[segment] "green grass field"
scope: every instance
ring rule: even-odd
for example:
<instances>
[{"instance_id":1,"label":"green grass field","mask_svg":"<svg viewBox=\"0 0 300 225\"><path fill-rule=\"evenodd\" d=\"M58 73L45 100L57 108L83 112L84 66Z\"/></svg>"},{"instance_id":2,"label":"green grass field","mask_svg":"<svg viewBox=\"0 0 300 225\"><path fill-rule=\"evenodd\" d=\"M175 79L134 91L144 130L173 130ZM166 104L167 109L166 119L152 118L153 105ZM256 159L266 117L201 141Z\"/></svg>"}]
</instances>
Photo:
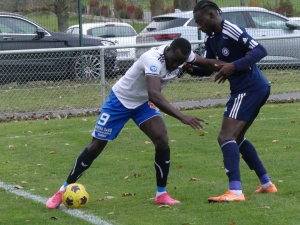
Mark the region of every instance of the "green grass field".
<instances>
[{"instance_id":1,"label":"green grass field","mask_svg":"<svg viewBox=\"0 0 300 225\"><path fill-rule=\"evenodd\" d=\"M4 113L29 112L44 111L58 109L75 109L98 108L102 105L101 89L99 84L99 80L84 82L71 82L69 80L58 82L31 82L14 86L10 84L0 86L0 95L1 99L0 106ZM228 82L221 84L214 83L211 78L200 79L192 78L186 74L183 78L175 79L164 89L163 93L170 102L193 101L197 101L205 99L210 99L227 98L229 95L229 86ZM267 70L263 72L271 83L271 94L296 92L300 91L299 83L300 79L298 70ZM108 79L106 85L106 95L107 97L112 85L116 82L116 79ZM36 104L30 104L27 102L33 102Z\"/></svg>"},{"instance_id":2,"label":"green grass field","mask_svg":"<svg viewBox=\"0 0 300 225\"><path fill-rule=\"evenodd\" d=\"M168 207L159 207L153 204L153 198L155 194L155 172L153 164L154 150L148 138L131 122L127 124L116 140L108 144L106 149L79 181L87 187L91 197L88 206L80 211L83 219L75 217L78 212L74 210L67 210L63 207L56 210L46 210L44 203L62 184L73 165L74 161L90 140L96 117L77 117L59 120L41 120L0 123L1 134L0 138L2 146L1 157L0 183L2 198L0 224L77 224L93 224L83 218L93 216L104 221L95 224L138 225L164 225L168 224L189 225L195 224L208 225L248 225L267 224L280 225L284 224L295 225L299 224L298 214L300 209L299 174L300 168L298 157L299 133L299 104L266 104L246 136L257 148L258 152L279 192L275 194L254 194L258 180L254 172L249 170L245 163L241 160L241 173L244 193L247 198L246 202L210 204L206 201L208 197L221 194L228 189L227 178L223 170L222 155L216 140L222 117L223 107L188 111L184 113L196 115L207 120L209 124L202 131L195 131L169 116L164 116L168 129L171 151L171 168L168 183L168 190L174 198L181 200L182 204ZM19 196L4 190L7 185L22 187L23 194ZM121 197L124 193L131 193L133 196ZM29 200L27 195L33 197L40 201ZM114 198L99 201L107 196ZM196 177L198 181L189 181Z\"/></svg>"}]
</instances>

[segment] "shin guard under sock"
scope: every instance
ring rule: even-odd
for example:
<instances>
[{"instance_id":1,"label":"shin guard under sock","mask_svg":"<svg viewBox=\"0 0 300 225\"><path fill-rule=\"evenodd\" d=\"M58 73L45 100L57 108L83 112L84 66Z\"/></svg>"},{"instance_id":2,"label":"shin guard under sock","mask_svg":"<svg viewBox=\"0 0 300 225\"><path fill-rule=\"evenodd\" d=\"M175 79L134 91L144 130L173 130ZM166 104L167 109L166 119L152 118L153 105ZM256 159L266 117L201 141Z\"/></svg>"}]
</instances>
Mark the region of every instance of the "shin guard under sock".
<instances>
[{"instance_id":1,"label":"shin guard under sock","mask_svg":"<svg viewBox=\"0 0 300 225\"><path fill-rule=\"evenodd\" d=\"M169 174L170 162L170 149L168 146L168 148L164 150L156 149L155 152L155 160L154 164L156 171L156 176L157 186L160 187L166 187L168 175Z\"/></svg>"},{"instance_id":2,"label":"shin guard under sock","mask_svg":"<svg viewBox=\"0 0 300 225\"><path fill-rule=\"evenodd\" d=\"M251 142L246 139L245 139L240 143L239 148L239 150L242 155L242 157L251 170L254 170L261 182L261 184L264 184L270 182L269 175L268 177L267 172L264 166L259 157L255 148L252 144Z\"/></svg>"},{"instance_id":3,"label":"shin guard under sock","mask_svg":"<svg viewBox=\"0 0 300 225\"><path fill-rule=\"evenodd\" d=\"M91 165L94 159L98 157L93 155L86 149L88 148L85 148L85 149L77 159L72 170L69 175L66 182L69 184L74 183L81 177L84 171L88 169Z\"/></svg>"},{"instance_id":4,"label":"shin guard under sock","mask_svg":"<svg viewBox=\"0 0 300 225\"><path fill-rule=\"evenodd\" d=\"M239 165L240 159L240 155L238 146L235 140L226 140L220 145L223 154L224 164L225 170L229 180L229 189L232 190L242 190L241 184L240 173Z\"/></svg>"}]
</instances>

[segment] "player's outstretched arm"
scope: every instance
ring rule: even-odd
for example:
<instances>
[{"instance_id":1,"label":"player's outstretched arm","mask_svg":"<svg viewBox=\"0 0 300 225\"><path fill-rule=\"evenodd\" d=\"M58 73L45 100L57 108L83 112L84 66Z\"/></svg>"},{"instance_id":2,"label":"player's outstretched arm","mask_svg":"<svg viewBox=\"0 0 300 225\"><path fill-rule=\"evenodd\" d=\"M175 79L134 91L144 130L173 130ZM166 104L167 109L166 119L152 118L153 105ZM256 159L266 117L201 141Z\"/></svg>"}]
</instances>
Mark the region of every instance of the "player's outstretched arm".
<instances>
[{"instance_id":1,"label":"player's outstretched arm","mask_svg":"<svg viewBox=\"0 0 300 225\"><path fill-rule=\"evenodd\" d=\"M156 105L161 111L179 120L183 123L189 125L194 129L196 130L203 129L203 125L199 122L206 122L205 120L194 116L185 115L183 114L177 109L172 106L161 93L161 82L160 77L150 76L146 76L146 79L148 91L149 101L150 101Z\"/></svg>"},{"instance_id":2,"label":"player's outstretched arm","mask_svg":"<svg viewBox=\"0 0 300 225\"><path fill-rule=\"evenodd\" d=\"M219 60L213 59L204 58L196 54L196 59L192 64L197 66L206 68L213 71L218 71L220 70L222 66L220 66L226 62L224 62Z\"/></svg>"}]
</instances>

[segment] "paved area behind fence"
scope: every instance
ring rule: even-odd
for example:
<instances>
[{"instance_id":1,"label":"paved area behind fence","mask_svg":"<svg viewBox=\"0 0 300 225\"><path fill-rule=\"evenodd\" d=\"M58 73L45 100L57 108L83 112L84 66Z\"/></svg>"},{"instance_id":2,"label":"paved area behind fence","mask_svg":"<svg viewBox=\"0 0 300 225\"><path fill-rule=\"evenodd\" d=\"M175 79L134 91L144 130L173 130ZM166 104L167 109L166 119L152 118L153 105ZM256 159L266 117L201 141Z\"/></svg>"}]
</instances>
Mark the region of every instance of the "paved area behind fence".
<instances>
[{"instance_id":1,"label":"paved area behind fence","mask_svg":"<svg viewBox=\"0 0 300 225\"><path fill-rule=\"evenodd\" d=\"M98 115L101 109L97 108L91 108L89 109L82 109L64 110L41 112L30 112L24 113L4 114L0 114L0 122L12 121L29 120L42 119L46 120L53 119L59 119L68 118L74 116L79 116ZM225 105L228 99L208 99L206 100L181 102L171 103L175 108L182 110L191 110L196 109L207 108ZM284 93L282 94L273 94L269 96L268 102L273 103L281 103L296 102L300 101L300 93Z\"/></svg>"}]
</instances>

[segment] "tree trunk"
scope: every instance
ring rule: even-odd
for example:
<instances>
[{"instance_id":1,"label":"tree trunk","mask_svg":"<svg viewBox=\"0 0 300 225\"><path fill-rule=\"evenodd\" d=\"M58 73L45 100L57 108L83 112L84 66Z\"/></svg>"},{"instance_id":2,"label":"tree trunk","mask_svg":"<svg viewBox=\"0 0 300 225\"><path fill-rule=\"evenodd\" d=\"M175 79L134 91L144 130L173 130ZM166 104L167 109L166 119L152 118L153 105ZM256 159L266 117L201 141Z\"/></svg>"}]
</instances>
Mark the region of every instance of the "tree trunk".
<instances>
[{"instance_id":1,"label":"tree trunk","mask_svg":"<svg viewBox=\"0 0 300 225\"><path fill-rule=\"evenodd\" d=\"M158 15L164 14L165 13L164 8L164 1L158 0L150 0L151 15L152 17Z\"/></svg>"},{"instance_id":2,"label":"tree trunk","mask_svg":"<svg viewBox=\"0 0 300 225\"><path fill-rule=\"evenodd\" d=\"M62 32L68 28L68 21L69 17L68 6L68 0L55 0L53 3L53 13L55 13L57 17L58 21L58 29L61 33Z\"/></svg>"},{"instance_id":3,"label":"tree trunk","mask_svg":"<svg viewBox=\"0 0 300 225\"><path fill-rule=\"evenodd\" d=\"M240 2L241 6L245 6L245 0L240 0Z\"/></svg>"},{"instance_id":4,"label":"tree trunk","mask_svg":"<svg viewBox=\"0 0 300 225\"><path fill-rule=\"evenodd\" d=\"M194 0L174 0L174 8L176 9L180 9L182 11L188 11L193 10L194 6L196 5L196 1Z\"/></svg>"}]
</instances>

